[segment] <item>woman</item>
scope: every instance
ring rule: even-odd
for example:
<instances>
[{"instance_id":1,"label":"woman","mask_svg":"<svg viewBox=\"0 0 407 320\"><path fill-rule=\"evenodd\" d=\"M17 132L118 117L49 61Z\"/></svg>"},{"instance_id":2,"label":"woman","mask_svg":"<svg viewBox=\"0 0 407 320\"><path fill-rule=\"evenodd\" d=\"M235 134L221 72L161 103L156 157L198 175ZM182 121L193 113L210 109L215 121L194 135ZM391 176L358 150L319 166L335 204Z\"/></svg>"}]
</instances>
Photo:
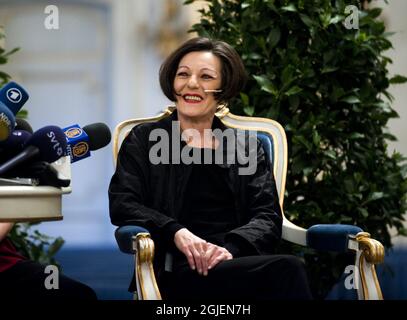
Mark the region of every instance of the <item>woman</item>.
<instances>
[{"instance_id":1,"label":"woman","mask_svg":"<svg viewBox=\"0 0 407 320\"><path fill-rule=\"evenodd\" d=\"M260 144L257 140L254 148L248 141L244 141L243 152L249 153L255 149L256 169L253 174L239 174L243 164L227 162L225 153L221 163L210 163L199 161L188 163L179 159L191 152L201 151L201 157L214 155L225 143L214 135L215 129L222 132L228 130L215 115L218 105L227 102L241 91L247 78L242 61L234 49L226 43L205 38L195 38L186 42L168 57L160 68L160 84L165 95L176 104L176 109L170 116L157 122L139 125L132 130L123 143L118 156L117 167L109 186L110 214L112 223L119 226L130 224L143 226L149 230L154 240L156 249L155 268L163 298L175 299L182 298L230 298L273 299L307 299L311 297L302 263L292 256L271 255L281 236L282 216L272 171ZM168 163L152 161L152 151L156 143L151 137L153 132L168 132L169 142L168 148L160 151L169 159ZM228 154L239 154L243 148L232 150L226 145ZM178 142L183 148L180 155L176 147Z\"/></svg>"}]
</instances>

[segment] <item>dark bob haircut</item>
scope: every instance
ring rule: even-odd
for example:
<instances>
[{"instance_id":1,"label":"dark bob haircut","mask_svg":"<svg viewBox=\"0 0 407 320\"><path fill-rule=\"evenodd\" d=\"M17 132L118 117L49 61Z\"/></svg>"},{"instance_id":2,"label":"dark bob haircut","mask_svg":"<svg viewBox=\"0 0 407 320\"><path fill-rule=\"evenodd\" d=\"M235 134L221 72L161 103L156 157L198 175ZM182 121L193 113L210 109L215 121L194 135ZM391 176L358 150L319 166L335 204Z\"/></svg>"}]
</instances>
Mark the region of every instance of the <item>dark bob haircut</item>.
<instances>
[{"instance_id":1,"label":"dark bob haircut","mask_svg":"<svg viewBox=\"0 0 407 320\"><path fill-rule=\"evenodd\" d=\"M202 37L197 37L187 41L172 53L163 63L160 68L159 77L161 87L164 94L172 101L176 101L173 84L179 64L179 63L184 56L190 52L205 51L211 52L221 60L221 78L222 76L221 88L222 92L215 94L215 97L218 102L225 103L237 95L243 88L246 82L247 78L246 72L242 61L240 57L233 47L224 42Z\"/></svg>"}]
</instances>

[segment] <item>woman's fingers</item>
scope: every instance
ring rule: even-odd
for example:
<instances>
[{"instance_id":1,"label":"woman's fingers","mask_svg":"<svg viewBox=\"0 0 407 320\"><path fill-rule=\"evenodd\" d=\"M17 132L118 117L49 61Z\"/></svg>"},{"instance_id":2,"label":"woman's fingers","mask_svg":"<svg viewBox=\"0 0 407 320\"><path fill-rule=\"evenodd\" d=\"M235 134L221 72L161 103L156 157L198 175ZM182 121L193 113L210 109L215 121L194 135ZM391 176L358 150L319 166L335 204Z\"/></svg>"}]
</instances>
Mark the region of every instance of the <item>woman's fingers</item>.
<instances>
[{"instance_id":1,"label":"woman's fingers","mask_svg":"<svg viewBox=\"0 0 407 320\"><path fill-rule=\"evenodd\" d=\"M197 272L200 274L202 274L202 269L203 269L201 253L199 250L194 247L192 250L192 251L194 258L195 263Z\"/></svg>"},{"instance_id":2,"label":"woman's fingers","mask_svg":"<svg viewBox=\"0 0 407 320\"><path fill-rule=\"evenodd\" d=\"M220 262L222 260L220 260L223 253L219 250L217 250L213 255L210 260L209 263L208 268L209 270L213 268L216 264Z\"/></svg>"},{"instance_id":3,"label":"woman's fingers","mask_svg":"<svg viewBox=\"0 0 407 320\"><path fill-rule=\"evenodd\" d=\"M199 243L198 241L195 247L191 249L191 251L193 255L197 271L200 275L205 275L205 277L208 273L208 254L210 254L210 251L208 251L210 247L206 241L204 242L200 241Z\"/></svg>"},{"instance_id":4,"label":"woman's fingers","mask_svg":"<svg viewBox=\"0 0 407 320\"><path fill-rule=\"evenodd\" d=\"M207 248L207 242L204 240L196 236L187 229L183 228L175 233L174 237L174 241L177 247L186 257L191 268L191 269L195 270L195 268L200 275L206 271L207 274L207 263L205 260L205 255Z\"/></svg>"},{"instance_id":5,"label":"woman's fingers","mask_svg":"<svg viewBox=\"0 0 407 320\"><path fill-rule=\"evenodd\" d=\"M194 270L195 270L196 266L195 264L195 260L193 255L191 251L187 248L186 247L185 252L183 250L183 252L186 257L191 269Z\"/></svg>"},{"instance_id":6,"label":"woman's fingers","mask_svg":"<svg viewBox=\"0 0 407 320\"><path fill-rule=\"evenodd\" d=\"M205 277L207 275L208 271L208 263L207 254L208 246L206 242L201 245L201 249L200 254L201 252L202 269L202 273Z\"/></svg>"},{"instance_id":7,"label":"woman's fingers","mask_svg":"<svg viewBox=\"0 0 407 320\"><path fill-rule=\"evenodd\" d=\"M233 258L231 254L225 248L221 247L217 247L216 250L212 256L208 263L208 269L212 269L214 267L220 262L225 260L229 260Z\"/></svg>"},{"instance_id":8,"label":"woman's fingers","mask_svg":"<svg viewBox=\"0 0 407 320\"><path fill-rule=\"evenodd\" d=\"M232 256L230 254L223 252L219 255L219 256L215 258L210 267L210 269L211 269L217 265L219 263L223 261L230 260L232 259Z\"/></svg>"},{"instance_id":9,"label":"woman's fingers","mask_svg":"<svg viewBox=\"0 0 407 320\"><path fill-rule=\"evenodd\" d=\"M220 262L224 260L228 260L233 258L227 249L208 242L198 237L185 228L183 228L174 234L174 241L178 249L185 255L192 270L197 270L198 274L207 276L209 270L216 266Z\"/></svg>"},{"instance_id":10,"label":"woman's fingers","mask_svg":"<svg viewBox=\"0 0 407 320\"><path fill-rule=\"evenodd\" d=\"M216 253L217 247L218 246L210 244L209 243L208 248L206 252L206 255L205 255L208 267L209 269L210 262L212 258L212 256Z\"/></svg>"}]
</instances>

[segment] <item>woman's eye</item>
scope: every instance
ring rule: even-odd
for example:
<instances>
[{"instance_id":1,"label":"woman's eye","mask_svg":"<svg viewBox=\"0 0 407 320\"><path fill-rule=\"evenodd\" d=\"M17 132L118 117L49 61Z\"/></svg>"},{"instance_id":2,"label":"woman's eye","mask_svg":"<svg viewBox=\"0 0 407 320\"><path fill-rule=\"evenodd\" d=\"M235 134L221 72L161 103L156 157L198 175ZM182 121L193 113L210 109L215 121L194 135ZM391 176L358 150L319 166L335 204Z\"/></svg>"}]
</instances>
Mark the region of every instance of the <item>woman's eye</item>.
<instances>
[{"instance_id":1,"label":"woman's eye","mask_svg":"<svg viewBox=\"0 0 407 320\"><path fill-rule=\"evenodd\" d=\"M212 79L214 78L210 75L207 75L206 74L202 75L202 78L205 79Z\"/></svg>"},{"instance_id":2,"label":"woman's eye","mask_svg":"<svg viewBox=\"0 0 407 320\"><path fill-rule=\"evenodd\" d=\"M176 76L181 77L185 77L189 75L185 72L180 72L176 74L178 75Z\"/></svg>"}]
</instances>

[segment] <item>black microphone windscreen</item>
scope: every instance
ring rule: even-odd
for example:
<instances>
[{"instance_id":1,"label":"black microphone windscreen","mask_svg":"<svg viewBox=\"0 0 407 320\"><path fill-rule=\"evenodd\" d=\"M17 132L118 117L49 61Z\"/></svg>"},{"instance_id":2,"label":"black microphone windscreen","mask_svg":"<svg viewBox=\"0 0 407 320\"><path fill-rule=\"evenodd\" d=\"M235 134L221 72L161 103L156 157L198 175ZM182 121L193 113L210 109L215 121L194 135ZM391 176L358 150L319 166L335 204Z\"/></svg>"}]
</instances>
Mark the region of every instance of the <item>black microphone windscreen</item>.
<instances>
[{"instance_id":1,"label":"black microphone windscreen","mask_svg":"<svg viewBox=\"0 0 407 320\"><path fill-rule=\"evenodd\" d=\"M38 147L41 159L51 163L66 155L67 146L66 139L65 135L61 128L54 126L47 126L38 130L32 135L31 139L27 142L26 146L33 146Z\"/></svg>"},{"instance_id":2,"label":"black microphone windscreen","mask_svg":"<svg viewBox=\"0 0 407 320\"><path fill-rule=\"evenodd\" d=\"M33 132L33 130L30 124L25 120L20 118L16 118L16 125L15 130L24 130L32 134Z\"/></svg>"},{"instance_id":3,"label":"black microphone windscreen","mask_svg":"<svg viewBox=\"0 0 407 320\"><path fill-rule=\"evenodd\" d=\"M110 143L111 139L111 133L109 128L106 124L102 123L95 123L85 126L82 128L88 136L89 138L89 144L90 150L97 150L104 147Z\"/></svg>"},{"instance_id":4,"label":"black microphone windscreen","mask_svg":"<svg viewBox=\"0 0 407 320\"><path fill-rule=\"evenodd\" d=\"M6 141L0 142L0 162L2 163L8 160L23 150L25 145L30 138L31 138L32 134L26 131L22 130L13 130L10 135Z\"/></svg>"},{"instance_id":5,"label":"black microphone windscreen","mask_svg":"<svg viewBox=\"0 0 407 320\"><path fill-rule=\"evenodd\" d=\"M20 151L22 150L24 146L32 136L33 135L29 132L25 130L13 130L10 135L6 141L0 143L0 146L6 149L11 150L9 149Z\"/></svg>"}]
</instances>

